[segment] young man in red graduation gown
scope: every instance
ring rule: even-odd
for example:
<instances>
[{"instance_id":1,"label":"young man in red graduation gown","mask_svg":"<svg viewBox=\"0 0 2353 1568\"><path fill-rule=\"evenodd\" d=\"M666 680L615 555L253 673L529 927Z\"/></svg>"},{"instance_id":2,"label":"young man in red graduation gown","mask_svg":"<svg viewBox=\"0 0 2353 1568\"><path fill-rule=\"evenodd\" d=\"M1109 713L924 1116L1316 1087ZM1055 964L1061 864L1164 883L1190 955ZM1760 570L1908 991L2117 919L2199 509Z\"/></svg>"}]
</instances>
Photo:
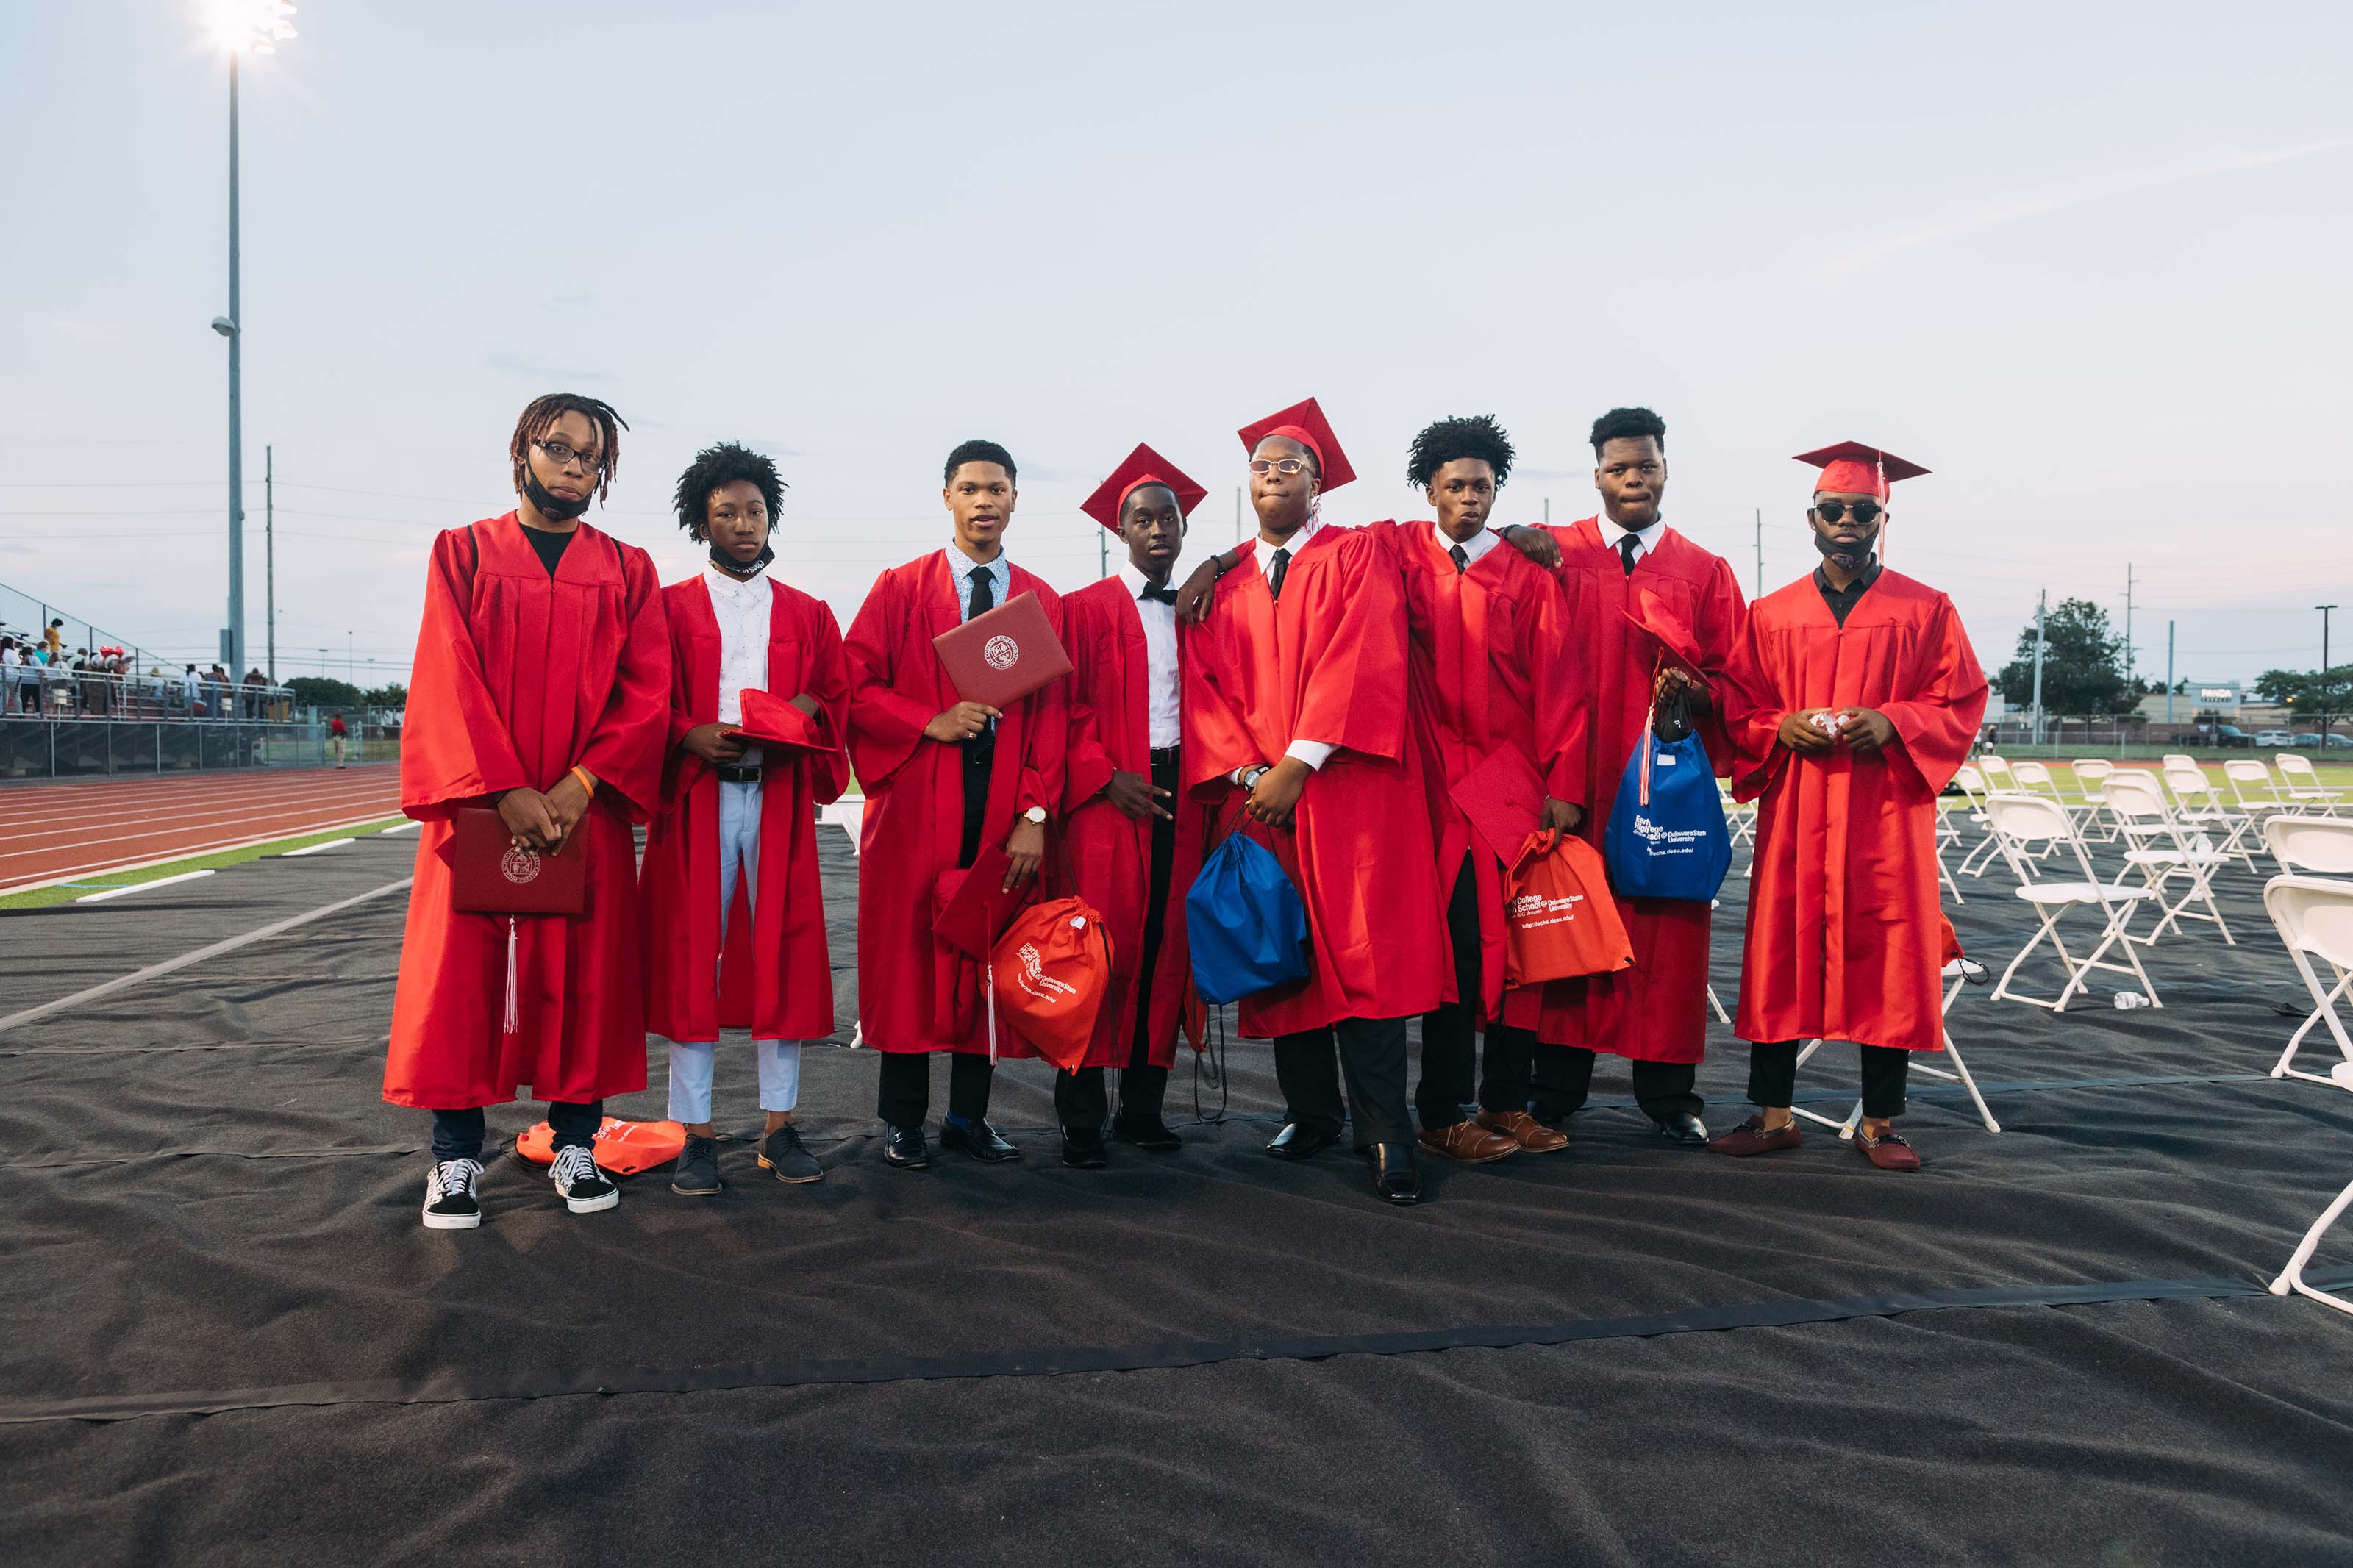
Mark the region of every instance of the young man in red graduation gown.
<instances>
[{"instance_id":1,"label":"young man in red graduation gown","mask_svg":"<svg viewBox=\"0 0 2353 1568\"><path fill-rule=\"evenodd\" d=\"M902 1169L923 1168L930 1159L925 1133L932 1053L951 1053L949 1100L941 1142L990 1163L1021 1157L986 1121L994 1068L977 963L934 935L935 890L944 874L971 867L983 844L1001 844L1012 864L1001 890L1018 898L1036 876L1046 852L1045 822L1062 796L1067 717L1061 682L1031 693L1004 711L958 698L932 639L1023 593L1034 593L1060 637L1060 602L1051 588L1006 558L1001 540L1018 501L1014 459L995 442L965 441L947 457L943 495L955 531L948 547L881 574L858 613L845 642L850 668L849 756L864 794L858 918L859 1005L863 1041L881 1054L877 1111L886 1124L885 1161ZM997 1054L1034 1055L1012 1030L997 1030Z\"/></svg>"},{"instance_id":2,"label":"young man in red graduation gown","mask_svg":"<svg viewBox=\"0 0 2353 1568\"><path fill-rule=\"evenodd\" d=\"M1710 1145L1725 1154L1751 1155L1800 1144L1791 1110L1797 1055L1807 1039L1851 1040L1860 1047L1863 1104L1853 1145L1881 1170L1916 1171L1920 1159L1888 1122L1903 1110L1910 1052L1943 1048L1941 967L1946 958L1935 840L1938 795L1967 757L1987 703L1988 686L1954 606L1944 594L1882 566L1873 552L1887 517L1888 485L1927 470L1852 441L1799 457L1822 469L1808 518L1822 563L1816 572L1755 604L1728 672L1735 795L1761 801L1736 1031L1753 1043L1747 1096L1762 1110Z\"/></svg>"},{"instance_id":3,"label":"young man in red graduation gown","mask_svg":"<svg viewBox=\"0 0 2353 1568\"><path fill-rule=\"evenodd\" d=\"M1242 429L1260 533L1212 563L1236 576L1219 584L1205 619L1187 636L1183 774L1187 789L1221 814L1234 788L1248 792L1248 814L1298 890L1307 917L1311 967L1305 979L1241 1001L1240 1033L1271 1037L1287 1121L1268 1152L1291 1161L1307 1158L1337 1142L1345 1109L1356 1147L1369 1157L1376 1194L1394 1204L1419 1202L1421 1190L1407 1101L1407 1020L1440 1004L1449 969L1424 759L1408 721L1408 626L1400 574L1389 544L1376 531L1324 525L1317 500L1355 476L1313 398Z\"/></svg>"},{"instance_id":4,"label":"young man in red graduation gown","mask_svg":"<svg viewBox=\"0 0 2353 1568\"><path fill-rule=\"evenodd\" d=\"M1082 1066L1057 1073L1056 1098L1066 1165L1092 1170L1108 1163L1102 1131L1109 1109L1103 1072L1119 1068L1120 1112L1110 1123L1116 1137L1148 1152L1174 1152L1182 1141L1162 1118L1164 1098L1191 983L1184 900L1201 865L1204 830L1201 805L1181 787L1180 642L1169 575L1182 549L1187 514L1207 492L1149 447L1140 444L1082 506L1084 512L1121 536L1129 558L1116 574L1062 600L1066 647L1074 666L1069 700L1072 731L1065 777L1066 856L1077 893L1102 914L1111 937L1113 984Z\"/></svg>"},{"instance_id":5,"label":"young man in red graduation gown","mask_svg":"<svg viewBox=\"0 0 2353 1568\"><path fill-rule=\"evenodd\" d=\"M1587 806L1580 832L1599 847L1625 766L1657 695L1681 689L1718 773L1728 767L1729 752L1714 698L1746 612L1730 564L1663 523L1660 510L1667 476L1663 420L1647 408L1619 408L1601 416L1591 428L1602 514L1544 531L1556 546L1567 634L1542 679L1574 679L1588 697L1582 755L1564 755L1550 784L1553 796ZM1555 1124L1586 1103L1597 1052L1629 1058L1636 1100L1663 1137L1695 1149L1707 1142L1694 1077L1704 1054L1711 920L1706 902L1639 899L1620 901L1635 963L1613 973L1555 982L1543 991L1535 1067L1536 1115ZM1668 657L1660 635L1629 620L1629 611L1671 617L1675 640L1690 637L1702 679ZM1514 543L1535 531L1514 530Z\"/></svg>"},{"instance_id":6,"label":"young man in red graduation gown","mask_svg":"<svg viewBox=\"0 0 2353 1568\"><path fill-rule=\"evenodd\" d=\"M838 799L846 786L847 664L830 607L769 574L782 482L770 458L724 442L702 451L676 486L680 526L709 552L702 571L664 589L673 671L664 796L672 808L649 829L641 876L649 942L647 979L648 1027L670 1040L670 1117L687 1130L670 1184L681 1195L709 1195L723 1190L711 1108L717 1042L723 1026L752 1031L765 1126L755 1162L783 1183L817 1182L824 1173L794 1128L803 1041L826 1037L833 1029L831 975L816 841L815 805ZM744 693L772 694L789 708L762 709L758 722L791 726L797 745L747 743Z\"/></svg>"},{"instance_id":7,"label":"young man in red graduation gown","mask_svg":"<svg viewBox=\"0 0 2353 1568\"><path fill-rule=\"evenodd\" d=\"M1558 584L1487 527L1498 492L1515 456L1508 436L1489 416L1438 420L1415 437L1407 476L1436 510L1435 521L1388 525L1404 575L1413 643L1413 705L1438 760L1430 772L1440 887L1449 889L1447 937L1454 974L1454 998L1421 1018L1421 1074L1415 1099L1422 1152L1470 1163L1567 1148L1568 1139L1529 1116L1535 997L1530 992L1520 1025L1504 1020L1504 870L1496 852L1472 826L1451 791L1503 747L1515 751L1538 780L1553 776L1577 710L1569 669L1553 657L1562 633ZM1582 816L1578 805L1555 797L1526 826L1569 831ZM1477 1043L1484 1028L1486 1069L1481 1077ZM1466 1119L1462 1107L1476 1100L1478 1114Z\"/></svg>"},{"instance_id":8,"label":"young man in red graduation gown","mask_svg":"<svg viewBox=\"0 0 2353 1568\"><path fill-rule=\"evenodd\" d=\"M432 550L401 761L403 810L423 822L401 956L383 1097L434 1112L433 1159L423 1216L428 1228L476 1227L485 1106L512 1100L524 1086L550 1104L555 1188L575 1214L614 1207L619 1194L590 1156L606 1097L646 1087L640 933L632 826L658 809L669 712L669 642L659 581L649 555L577 520L609 489L622 421L600 400L554 394L526 407L509 447L518 510L439 536ZM463 807L494 806L516 846L584 856L588 896L583 915L507 917L453 908L452 815Z\"/></svg>"}]
</instances>

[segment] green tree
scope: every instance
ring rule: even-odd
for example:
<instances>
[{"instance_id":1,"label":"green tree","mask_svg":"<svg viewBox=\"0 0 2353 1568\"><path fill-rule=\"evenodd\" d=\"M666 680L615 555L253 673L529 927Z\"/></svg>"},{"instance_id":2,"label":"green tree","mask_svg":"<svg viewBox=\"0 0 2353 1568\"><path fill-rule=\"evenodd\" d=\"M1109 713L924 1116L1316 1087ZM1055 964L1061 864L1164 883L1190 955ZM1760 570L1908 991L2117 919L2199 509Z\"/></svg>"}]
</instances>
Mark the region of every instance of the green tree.
<instances>
[{"instance_id":1,"label":"green tree","mask_svg":"<svg viewBox=\"0 0 2353 1568\"><path fill-rule=\"evenodd\" d=\"M2056 715L2117 714L2134 705L2122 665L2123 639L2113 632L2106 611L2089 600L2067 597L2048 612L2043 630L2042 698L2045 713ZM2031 622L2020 633L2014 660L1994 675L1993 683L2011 708L2028 708L2033 700L2035 627Z\"/></svg>"},{"instance_id":2,"label":"green tree","mask_svg":"<svg viewBox=\"0 0 2353 1568\"><path fill-rule=\"evenodd\" d=\"M355 710L363 705L362 694L356 687L345 681L330 678L303 676L291 678L286 683L298 705L312 705L330 711L337 710Z\"/></svg>"},{"instance_id":3,"label":"green tree","mask_svg":"<svg viewBox=\"0 0 2353 1568\"><path fill-rule=\"evenodd\" d=\"M2269 702L2288 705L2297 716L2353 715L2353 665L2340 665L2323 672L2277 669L2266 670L2253 684L2253 689Z\"/></svg>"},{"instance_id":4,"label":"green tree","mask_svg":"<svg viewBox=\"0 0 2353 1568\"><path fill-rule=\"evenodd\" d=\"M364 693L364 701L371 707L396 710L405 709L406 693L406 685L392 683L382 687L373 689Z\"/></svg>"}]
</instances>

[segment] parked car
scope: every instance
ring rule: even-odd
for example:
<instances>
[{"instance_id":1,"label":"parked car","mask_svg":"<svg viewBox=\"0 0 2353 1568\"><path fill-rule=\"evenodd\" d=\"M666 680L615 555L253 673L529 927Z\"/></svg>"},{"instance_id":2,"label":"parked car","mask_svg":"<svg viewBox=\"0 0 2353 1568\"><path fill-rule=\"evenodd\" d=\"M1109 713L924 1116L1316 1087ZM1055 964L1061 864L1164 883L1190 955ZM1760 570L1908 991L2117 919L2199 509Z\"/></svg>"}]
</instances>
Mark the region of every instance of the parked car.
<instances>
[{"instance_id":1,"label":"parked car","mask_svg":"<svg viewBox=\"0 0 2353 1568\"><path fill-rule=\"evenodd\" d=\"M2294 747L2307 748L2317 748L2321 746L2321 737L2318 731L2298 731L2294 733L2291 742Z\"/></svg>"},{"instance_id":2,"label":"parked car","mask_svg":"<svg viewBox=\"0 0 2353 1568\"><path fill-rule=\"evenodd\" d=\"M2353 748L2353 734L2340 733L2332 730L2326 734L2327 746L2330 748Z\"/></svg>"},{"instance_id":3,"label":"parked car","mask_svg":"<svg viewBox=\"0 0 2353 1568\"><path fill-rule=\"evenodd\" d=\"M2218 724L2213 728L2210 743L2220 749L2252 749L2256 742L2254 738L2234 725Z\"/></svg>"},{"instance_id":4,"label":"parked car","mask_svg":"<svg viewBox=\"0 0 2353 1568\"><path fill-rule=\"evenodd\" d=\"M2295 742L2290 731L2274 729L2258 731L2254 739L2255 745L2262 747L2275 747L2289 746Z\"/></svg>"}]
</instances>

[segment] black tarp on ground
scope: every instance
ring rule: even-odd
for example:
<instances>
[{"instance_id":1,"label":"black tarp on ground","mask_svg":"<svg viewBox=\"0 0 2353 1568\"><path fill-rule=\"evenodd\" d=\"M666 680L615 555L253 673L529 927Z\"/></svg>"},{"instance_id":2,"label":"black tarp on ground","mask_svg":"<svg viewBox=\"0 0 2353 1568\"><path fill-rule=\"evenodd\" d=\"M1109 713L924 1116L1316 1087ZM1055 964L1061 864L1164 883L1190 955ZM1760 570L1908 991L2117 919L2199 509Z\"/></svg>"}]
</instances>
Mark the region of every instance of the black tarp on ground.
<instances>
[{"instance_id":1,"label":"black tarp on ground","mask_svg":"<svg viewBox=\"0 0 2353 1568\"><path fill-rule=\"evenodd\" d=\"M2353 1320L2256 1291L2353 1165L2353 1096L2263 1077L2291 1025L2271 1007L2302 994L2241 869L2224 879L2241 947L2170 938L2147 959L2165 1010L2050 1015L1966 993L1953 1027L2005 1128L1987 1135L1951 1089L1925 1089L1905 1126L1931 1163L1917 1178L1883 1176L1824 1131L1794 1153L1740 1163L1659 1145L1621 1099L1579 1118L1570 1152L1431 1173L1432 1203L1388 1211L1341 1156L1288 1168L1259 1153L1275 1102L1262 1045L1233 1047L1229 1119L1167 1160L1116 1149L1111 1172L1082 1174L1054 1163L1047 1070L1018 1063L1001 1075L995 1115L1032 1157L997 1170L944 1156L922 1175L883 1169L872 1134L871 1054L811 1051L802 1121L829 1180L786 1189L730 1151L728 1194L698 1203L639 1177L616 1213L575 1219L511 1155L491 1164L482 1231L444 1236L417 1226L425 1119L375 1100L404 900L395 893L0 1036L0 1495L30 1561L244 1561L290 1551L408 1562L478 1552L828 1562L850 1554L1031 1563L1089 1551L1142 1562L1414 1556L1654 1563L1742 1557L2147 1563L2353 1562ZM105 904L11 918L0 1011L11 1011L400 879L410 849L395 837ZM2004 962L2026 930L2005 879L1986 878L1954 917L1975 952ZM1721 1033L1702 1080L1719 1125L1737 1117L1743 1051ZM721 1121L756 1128L748 1051L724 1051ZM838 964L851 959L848 845L827 833ZM1883 1312L1907 1302L2181 1295L2211 1298ZM1852 1053L1828 1047L1800 1084L1842 1112ZM1720 916L1716 988L1734 996L1741 882ZM661 1114L659 1047L648 1092L615 1110ZM855 987L837 973L845 1039Z\"/></svg>"}]
</instances>

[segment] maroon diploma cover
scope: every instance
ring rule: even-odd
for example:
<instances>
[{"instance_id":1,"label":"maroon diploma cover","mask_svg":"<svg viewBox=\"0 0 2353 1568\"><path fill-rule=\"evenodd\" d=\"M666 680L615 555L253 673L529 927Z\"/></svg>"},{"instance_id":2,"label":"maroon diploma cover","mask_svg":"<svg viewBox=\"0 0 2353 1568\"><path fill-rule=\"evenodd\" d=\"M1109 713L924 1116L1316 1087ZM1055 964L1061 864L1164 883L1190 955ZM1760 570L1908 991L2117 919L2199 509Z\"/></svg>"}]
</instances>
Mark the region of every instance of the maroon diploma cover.
<instances>
[{"instance_id":1,"label":"maroon diploma cover","mask_svg":"<svg viewBox=\"0 0 2353 1568\"><path fill-rule=\"evenodd\" d=\"M1027 592L932 640L934 647L960 699L1006 710L1018 700L1070 674L1073 668L1034 592Z\"/></svg>"},{"instance_id":2,"label":"maroon diploma cover","mask_svg":"<svg viewBox=\"0 0 2353 1568\"><path fill-rule=\"evenodd\" d=\"M553 855L515 847L512 832L495 808L466 807L454 812L450 858L453 878L453 906L458 911L512 915L581 915L586 910L586 855L575 847L578 829Z\"/></svg>"}]
</instances>

